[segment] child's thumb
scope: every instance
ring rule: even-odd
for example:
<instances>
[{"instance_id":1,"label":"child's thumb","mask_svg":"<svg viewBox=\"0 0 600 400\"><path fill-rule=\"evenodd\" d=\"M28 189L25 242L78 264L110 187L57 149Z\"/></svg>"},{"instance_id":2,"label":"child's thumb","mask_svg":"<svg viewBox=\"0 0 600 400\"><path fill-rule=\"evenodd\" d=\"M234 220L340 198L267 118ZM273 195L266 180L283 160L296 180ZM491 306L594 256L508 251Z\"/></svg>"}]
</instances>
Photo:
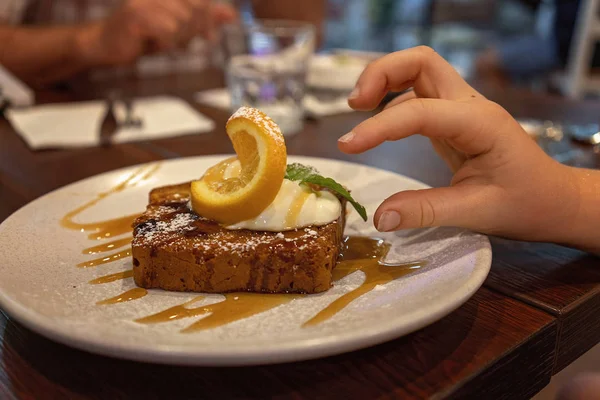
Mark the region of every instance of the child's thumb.
<instances>
[{"instance_id":1,"label":"child's thumb","mask_svg":"<svg viewBox=\"0 0 600 400\"><path fill-rule=\"evenodd\" d=\"M400 192L386 199L379 207L374 216L375 227L381 232L393 231L402 229L438 226L456 226L474 229L483 229L489 221L489 211L491 197L489 191L485 186L475 185L464 185L456 187L449 187Z\"/></svg>"}]
</instances>

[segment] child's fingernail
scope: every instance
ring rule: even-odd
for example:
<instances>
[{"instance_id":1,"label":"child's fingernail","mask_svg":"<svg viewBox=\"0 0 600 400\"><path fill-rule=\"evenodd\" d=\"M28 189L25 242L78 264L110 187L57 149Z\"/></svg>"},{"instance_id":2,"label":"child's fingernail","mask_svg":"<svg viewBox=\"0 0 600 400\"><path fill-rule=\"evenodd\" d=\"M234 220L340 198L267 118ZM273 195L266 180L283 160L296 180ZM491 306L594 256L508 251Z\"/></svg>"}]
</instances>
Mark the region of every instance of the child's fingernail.
<instances>
[{"instance_id":1,"label":"child's fingernail","mask_svg":"<svg viewBox=\"0 0 600 400\"><path fill-rule=\"evenodd\" d=\"M387 232L395 230L399 226L401 221L401 217L399 213L395 211L384 211L380 217L377 226L377 230L381 232Z\"/></svg>"},{"instance_id":2,"label":"child's fingernail","mask_svg":"<svg viewBox=\"0 0 600 400\"><path fill-rule=\"evenodd\" d=\"M348 143L353 140L354 136L356 135L352 131L348 133L339 138L338 141L344 143Z\"/></svg>"},{"instance_id":3,"label":"child's fingernail","mask_svg":"<svg viewBox=\"0 0 600 400\"><path fill-rule=\"evenodd\" d=\"M349 95L348 98L348 100L352 100L358 98L359 94L359 88L357 87L355 87Z\"/></svg>"}]
</instances>

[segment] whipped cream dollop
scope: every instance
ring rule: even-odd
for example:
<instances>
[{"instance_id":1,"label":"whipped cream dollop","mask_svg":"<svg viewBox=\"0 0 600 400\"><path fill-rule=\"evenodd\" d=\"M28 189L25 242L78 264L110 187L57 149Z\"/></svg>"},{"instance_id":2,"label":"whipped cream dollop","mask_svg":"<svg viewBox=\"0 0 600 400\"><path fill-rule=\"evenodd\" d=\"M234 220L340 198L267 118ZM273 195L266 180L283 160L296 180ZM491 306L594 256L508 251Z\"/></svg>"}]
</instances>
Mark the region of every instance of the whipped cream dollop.
<instances>
[{"instance_id":1,"label":"whipped cream dollop","mask_svg":"<svg viewBox=\"0 0 600 400\"><path fill-rule=\"evenodd\" d=\"M271 231L278 232L311 226L320 226L328 224L340 217L342 209L339 199L329 191L320 191L316 192L293 181L285 179L274 201L257 217L231 225L225 227L229 229L245 229L261 231ZM240 169L239 162L230 164L223 177L228 178L234 177L239 174Z\"/></svg>"}]
</instances>

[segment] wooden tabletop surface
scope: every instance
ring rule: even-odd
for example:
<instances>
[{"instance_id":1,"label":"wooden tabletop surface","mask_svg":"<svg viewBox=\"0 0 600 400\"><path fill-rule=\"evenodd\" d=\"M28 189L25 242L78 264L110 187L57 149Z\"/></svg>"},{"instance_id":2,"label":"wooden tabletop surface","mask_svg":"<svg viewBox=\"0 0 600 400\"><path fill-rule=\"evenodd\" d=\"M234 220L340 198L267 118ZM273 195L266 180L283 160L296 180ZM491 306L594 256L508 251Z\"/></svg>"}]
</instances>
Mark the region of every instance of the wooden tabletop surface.
<instances>
[{"instance_id":1,"label":"wooden tabletop surface","mask_svg":"<svg viewBox=\"0 0 600 400\"><path fill-rule=\"evenodd\" d=\"M25 328L0 312L0 398L251 398L373 398L377 397L424 398L461 398L467 395L485 398L528 398L543 388L555 374L600 341L600 321L596 317L600 311L600 262L598 258L579 251L551 244L519 242L492 237L493 261L491 272L483 287L462 307L436 323L410 335L375 347L325 359L273 366L238 368L200 368L163 366L126 361L90 354L55 343ZM161 159L232 152L223 127L229 113L193 103L193 92L223 84L220 72L211 71L200 74L139 81L127 78L113 83L132 95L175 94L187 100L200 111L217 122L213 133L96 148L65 150L31 151L17 135L6 120L0 119L0 222L28 202L58 187L108 170ZM436 186L448 184L451 175L444 163L437 158L426 139L416 136L394 143L387 143L362 155L348 156L337 151L336 140L370 114L352 113L306 122L304 131L287 140L289 154L345 159L394 171ZM517 117L529 117L579 123L596 122L600 111L600 103L568 101L558 97L528 93L515 89L497 89L481 86L481 92L502 105ZM38 102L76 101L102 97L109 85L88 84L61 91L38 93ZM586 166L600 168L600 155L580 146Z\"/></svg>"}]
</instances>

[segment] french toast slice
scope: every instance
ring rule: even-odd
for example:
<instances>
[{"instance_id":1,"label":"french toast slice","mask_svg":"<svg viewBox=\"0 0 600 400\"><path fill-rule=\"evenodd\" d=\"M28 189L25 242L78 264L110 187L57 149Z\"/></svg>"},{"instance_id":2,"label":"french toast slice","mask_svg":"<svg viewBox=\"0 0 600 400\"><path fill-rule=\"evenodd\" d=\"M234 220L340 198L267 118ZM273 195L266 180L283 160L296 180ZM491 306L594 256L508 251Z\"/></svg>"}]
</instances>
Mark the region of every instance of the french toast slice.
<instances>
[{"instance_id":1,"label":"french toast slice","mask_svg":"<svg viewBox=\"0 0 600 400\"><path fill-rule=\"evenodd\" d=\"M147 210L133 223L134 233L132 244L133 274L136 285L145 288L158 288L174 291L186 291L220 293L240 291L278 293L317 293L331 288L331 275L341 249L345 220L346 201L342 198L342 212L339 219L323 226L317 226L282 232L267 232L247 230L227 230L214 221L198 216L190 207L190 182L157 188L150 192Z\"/></svg>"}]
</instances>

